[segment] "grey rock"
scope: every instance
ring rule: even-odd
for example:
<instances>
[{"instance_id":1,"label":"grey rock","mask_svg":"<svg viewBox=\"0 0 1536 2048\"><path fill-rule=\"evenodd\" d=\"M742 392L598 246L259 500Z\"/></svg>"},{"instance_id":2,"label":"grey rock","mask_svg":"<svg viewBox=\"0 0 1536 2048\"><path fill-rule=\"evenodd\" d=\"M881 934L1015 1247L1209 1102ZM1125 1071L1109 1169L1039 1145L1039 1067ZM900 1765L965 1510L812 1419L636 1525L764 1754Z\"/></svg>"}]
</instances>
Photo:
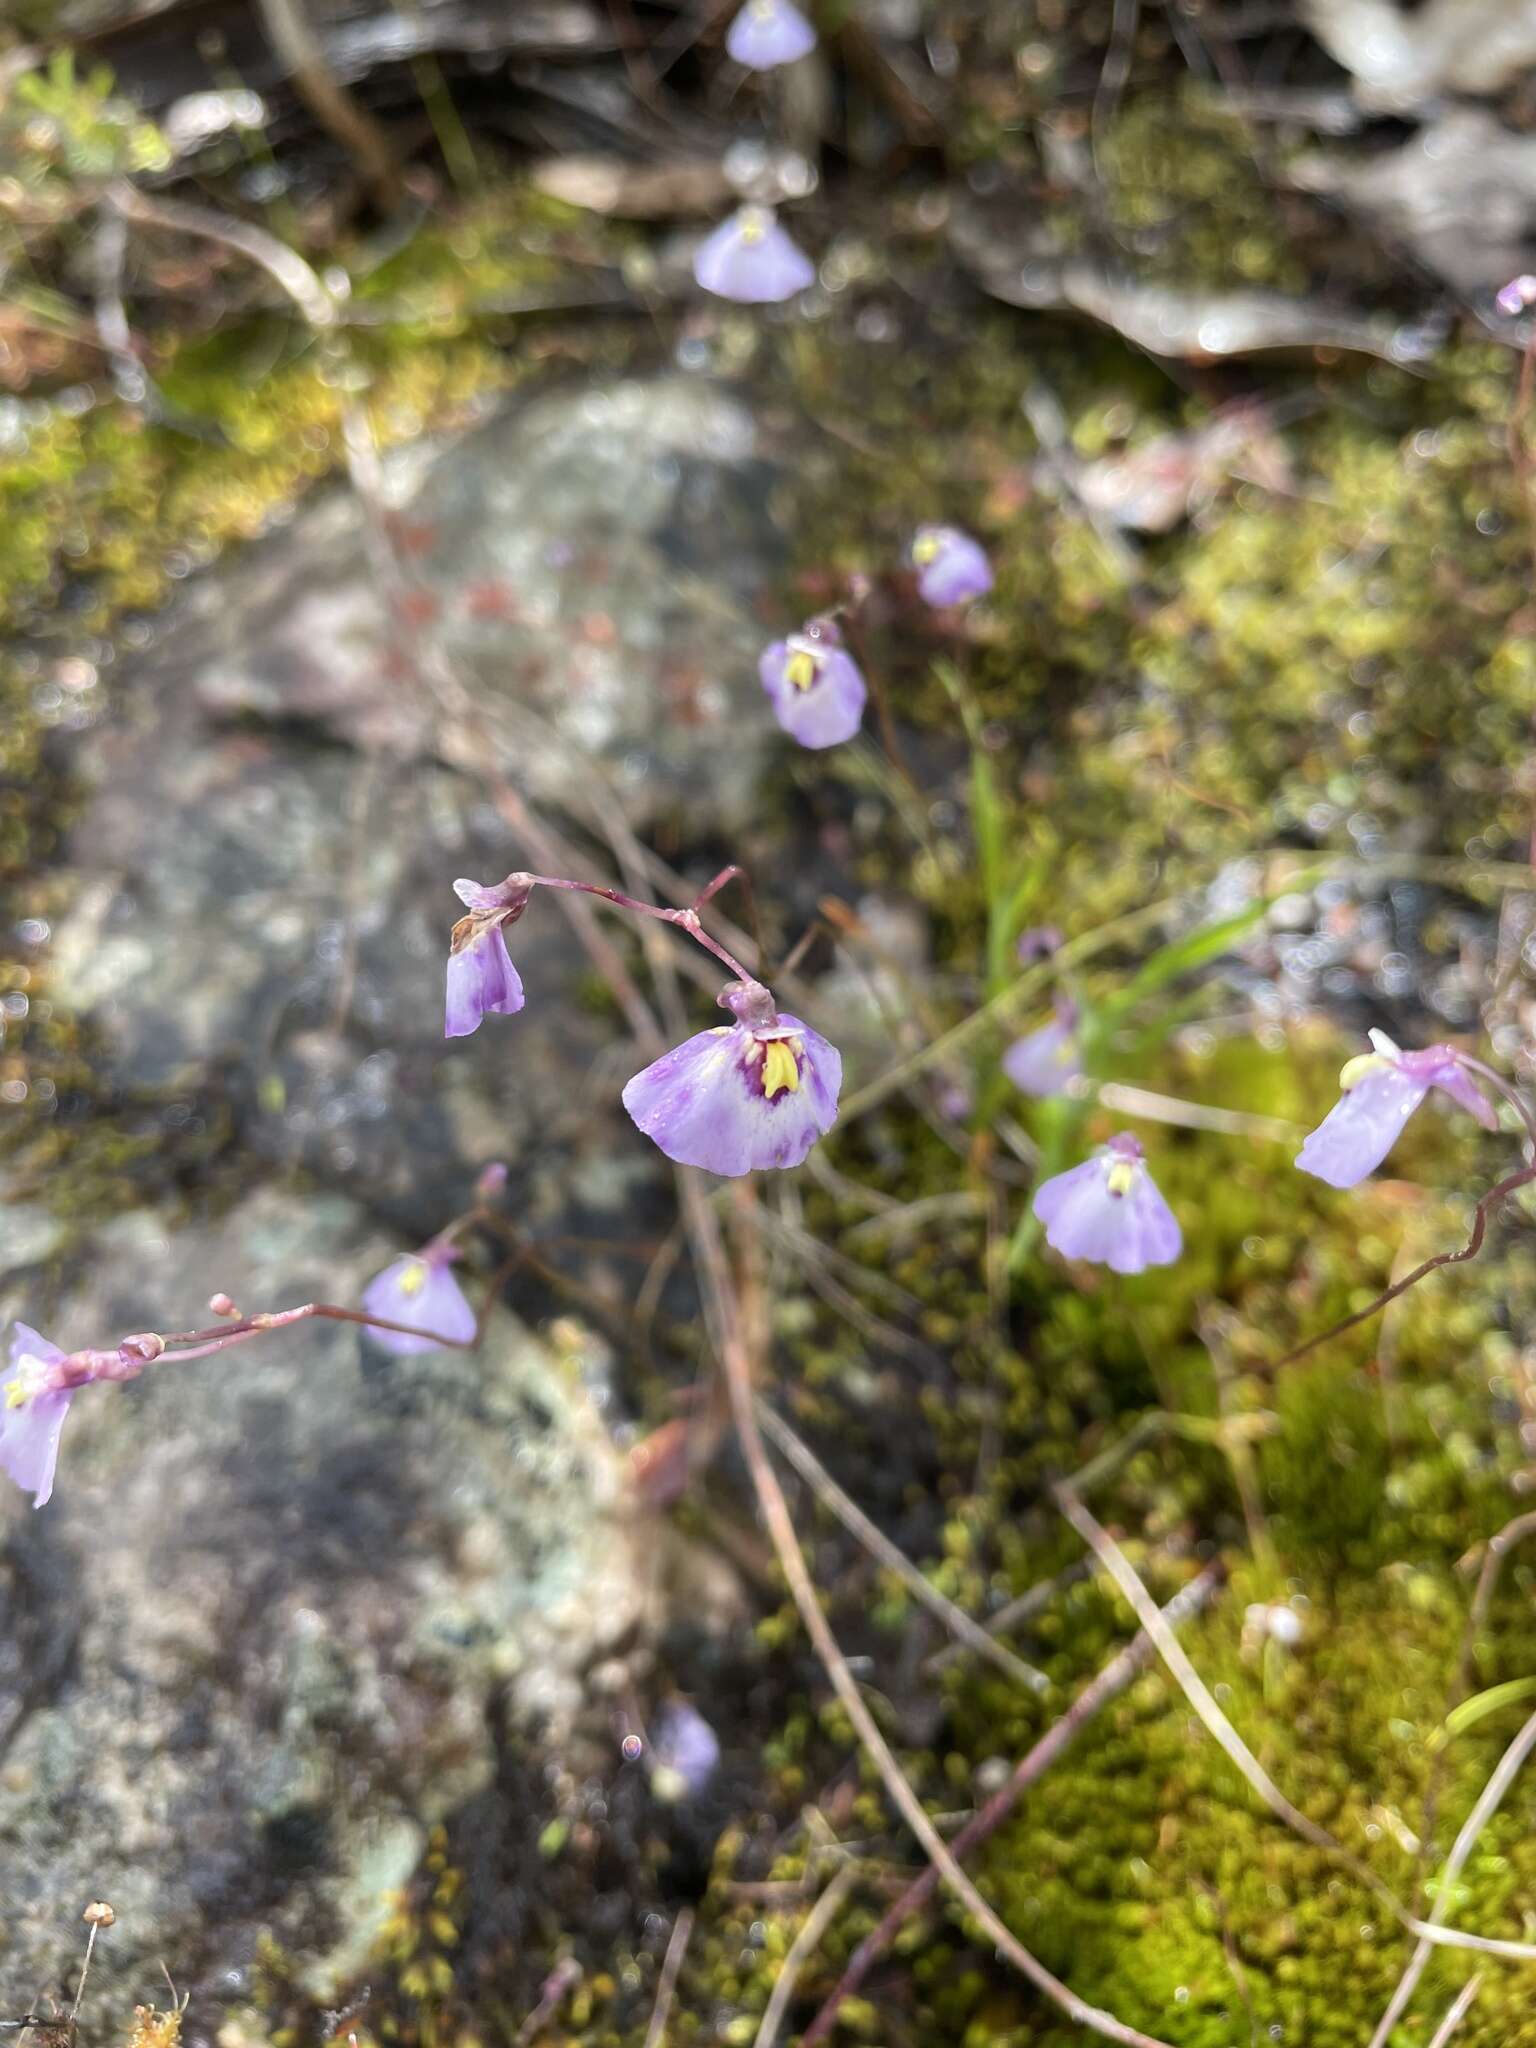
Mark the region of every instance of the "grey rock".
<instances>
[{"instance_id":1,"label":"grey rock","mask_svg":"<svg viewBox=\"0 0 1536 2048\"><path fill-rule=\"evenodd\" d=\"M20 2011L72 1969L83 1902L109 1898L119 1923L99 1949L93 1998L118 2010L154 1995L161 1956L209 2012L249 1966L260 1929L273 1930L316 1997L329 1999L364 1962L390 1892L408 1880L431 1828L490 1780L499 1743L540 1741L574 1771L607 1759L605 1719L585 1720L583 1673L643 1644L650 1581L637 1556L621 1463L600 1420L605 1358L574 1331L558 1353L500 1311L478 1353L386 1358L349 1326L312 1322L209 1359L152 1368L132 1384L83 1391L67 1420L57 1493L40 1512L13 1491L0 1500L0 1864L6 1871L0 2010ZM183 1230L153 1211L125 1216L98 1236L69 1296L40 1321L64 1345L206 1321L205 1299L220 1287L252 1309L316 1297L349 1300L394 1251L347 1200L265 1190L218 1222Z\"/></svg>"},{"instance_id":2,"label":"grey rock","mask_svg":"<svg viewBox=\"0 0 1536 2048\"><path fill-rule=\"evenodd\" d=\"M1357 101L1375 113L1406 113L1447 94L1492 95L1520 77L1536 59L1536 7L1527 0L1428 0L1416 9L1392 0L1304 0L1301 15L1330 55L1353 76Z\"/></svg>"},{"instance_id":3,"label":"grey rock","mask_svg":"<svg viewBox=\"0 0 1536 2048\"><path fill-rule=\"evenodd\" d=\"M1536 139L1515 133L1484 108L1454 107L1417 131L1398 148L1355 158L1340 152L1315 151L1297 158L1287 167L1290 181L1303 189L1332 195L1392 242L1410 248L1422 263L1460 292L1494 293L1527 265L1536 236Z\"/></svg>"},{"instance_id":4,"label":"grey rock","mask_svg":"<svg viewBox=\"0 0 1536 2048\"><path fill-rule=\"evenodd\" d=\"M680 815L682 839L731 844L775 732L754 674L763 631L749 609L777 560L750 413L709 384L670 379L557 392L495 418L440 455L394 515L414 615L433 615L424 689L369 573L361 511L347 492L321 497L231 565L206 575L117 692L114 716L80 747L79 768L94 792L69 837L76 901L56 925L49 966L54 996L101 1027L115 1081L132 1088L222 1094L262 1154L311 1167L423 1237L462 1204L471 1175L493 1157L509 1161L522 1215L570 1220L573 1188L586 1223L609 1224L653 1165L617 1111L618 1090L638 1062L623 1028L578 1000L586 965L555 899L540 899L516 931L528 1009L452 1043L442 1039L442 975L458 874L491 880L528 861L496 814L494 780L579 817Z\"/></svg>"}]
</instances>

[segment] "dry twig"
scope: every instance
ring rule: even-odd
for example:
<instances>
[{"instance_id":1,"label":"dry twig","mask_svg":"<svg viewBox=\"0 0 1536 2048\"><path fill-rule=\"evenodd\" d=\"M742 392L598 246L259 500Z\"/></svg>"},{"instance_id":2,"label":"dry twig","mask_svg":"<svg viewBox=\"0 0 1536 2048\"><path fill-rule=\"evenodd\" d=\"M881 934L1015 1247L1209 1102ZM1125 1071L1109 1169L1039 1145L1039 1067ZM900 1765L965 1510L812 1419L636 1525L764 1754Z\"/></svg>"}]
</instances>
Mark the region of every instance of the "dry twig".
<instances>
[{"instance_id":1,"label":"dry twig","mask_svg":"<svg viewBox=\"0 0 1536 2048\"><path fill-rule=\"evenodd\" d=\"M1532 1713L1509 1744L1459 1831L1439 1876L1427 1923L1371 2040L1370 2048L1383 2047L1417 1986L1434 1944L1431 1930L1442 1928L1450 1910L1458 1877L1484 1827L1497 1810L1536 1741L1536 1713Z\"/></svg>"},{"instance_id":2,"label":"dry twig","mask_svg":"<svg viewBox=\"0 0 1536 2048\"><path fill-rule=\"evenodd\" d=\"M1067 1712L1057 1720L1021 1759L1007 1781L976 1813L950 1844L953 1855L962 1857L992 1834L1018 1803L1024 1792L1049 1769L1098 1710L1129 1685L1155 1654L1152 1640L1141 1630L1082 1691ZM905 1922L926 1905L938 1888L939 1874L932 1864L896 1900L851 1957L839 1981L803 2036L799 2048L815 2048L829 2036L840 2005L856 1993ZM1163 1614L1170 1628L1191 1616L1213 1593L1220 1575L1209 1569L1176 1595Z\"/></svg>"},{"instance_id":3,"label":"dry twig","mask_svg":"<svg viewBox=\"0 0 1536 2048\"><path fill-rule=\"evenodd\" d=\"M736 1432L762 1515L801 1619L837 1696L895 1806L950 1889L1008 1962L1074 2021L1127 2048L1170 2048L1080 1998L1038 1960L1001 1921L955 1860L875 1722L822 1610L799 1544L787 1503L770 1461L756 1418L751 1359L742 1342L718 1220L693 1171L685 1169L680 1177L689 1227L706 1292L708 1319L729 1397ZM748 1184L737 1186L749 1230L755 1193Z\"/></svg>"},{"instance_id":4,"label":"dry twig","mask_svg":"<svg viewBox=\"0 0 1536 2048\"><path fill-rule=\"evenodd\" d=\"M677 1983L695 1921L694 1909L684 1907L678 1914L665 1954L652 2013L645 2040L645 2048L660 2048L664 2038Z\"/></svg>"},{"instance_id":5,"label":"dry twig","mask_svg":"<svg viewBox=\"0 0 1536 2048\"><path fill-rule=\"evenodd\" d=\"M1131 1606L1190 1705L1239 1772L1270 1810L1305 1840L1341 1862L1423 1944L1462 1948L1526 1960L1536 1960L1536 1945L1479 1936L1443 1925L1443 1914L1422 1921L1409 1912L1384 1881L1330 1833L1299 1810L1274 1783L1223 1712L1160 1613L1158 1607L1118 1544L1098 1523L1069 1486L1058 1484L1051 1490L1063 1514L1096 1555ZM1536 1718L1529 1725L1531 1740L1536 1742Z\"/></svg>"},{"instance_id":6,"label":"dry twig","mask_svg":"<svg viewBox=\"0 0 1536 2048\"><path fill-rule=\"evenodd\" d=\"M775 1982L753 2043L753 2048L774 2048L779 2029L794 1993L801 1970L819 1945L858 1874L856 1866L845 1863L832 1877L796 1936Z\"/></svg>"},{"instance_id":7,"label":"dry twig","mask_svg":"<svg viewBox=\"0 0 1536 2048\"><path fill-rule=\"evenodd\" d=\"M927 1607L959 1641L989 1661L1017 1683L1037 1695L1051 1689L1047 1675L1015 1655L934 1586L902 1550L873 1523L835 1481L797 1434L761 1399L756 1404L757 1418L765 1433L823 1503L879 1562L898 1576L919 1602Z\"/></svg>"}]
</instances>

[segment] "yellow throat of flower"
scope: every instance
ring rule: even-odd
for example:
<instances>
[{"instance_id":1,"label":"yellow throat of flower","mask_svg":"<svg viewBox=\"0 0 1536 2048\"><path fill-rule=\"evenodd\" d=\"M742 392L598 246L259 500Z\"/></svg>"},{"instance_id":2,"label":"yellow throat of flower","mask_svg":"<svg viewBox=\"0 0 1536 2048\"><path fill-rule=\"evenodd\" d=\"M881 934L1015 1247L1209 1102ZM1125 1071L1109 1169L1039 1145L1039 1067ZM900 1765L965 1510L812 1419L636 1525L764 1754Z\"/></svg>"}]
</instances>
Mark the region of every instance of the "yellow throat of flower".
<instances>
[{"instance_id":1,"label":"yellow throat of flower","mask_svg":"<svg viewBox=\"0 0 1536 2048\"><path fill-rule=\"evenodd\" d=\"M783 1039L774 1039L765 1043L762 1082L764 1096L771 1101L779 1092L797 1092L801 1083L798 1063L790 1042Z\"/></svg>"},{"instance_id":2,"label":"yellow throat of flower","mask_svg":"<svg viewBox=\"0 0 1536 2048\"><path fill-rule=\"evenodd\" d=\"M936 536L929 534L918 536L912 547L912 560L919 566L925 566L935 560L940 551L940 545Z\"/></svg>"},{"instance_id":3,"label":"yellow throat of flower","mask_svg":"<svg viewBox=\"0 0 1536 2048\"><path fill-rule=\"evenodd\" d=\"M1118 1158L1110 1165L1107 1175L1107 1186L1111 1196L1122 1197L1129 1193L1135 1182L1138 1162Z\"/></svg>"},{"instance_id":4,"label":"yellow throat of flower","mask_svg":"<svg viewBox=\"0 0 1536 2048\"><path fill-rule=\"evenodd\" d=\"M424 1260L416 1260L401 1276L398 1284L400 1293L409 1297L419 1294L425 1286L429 1270Z\"/></svg>"},{"instance_id":5,"label":"yellow throat of flower","mask_svg":"<svg viewBox=\"0 0 1536 2048\"><path fill-rule=\"evenodd\" d=\"M1339 1084L1342 1091L1348 1092L1371 1074L1386 1067L1388 1063L1377 1051L1352 1057L1340 1071Z\"/></svg>"},{"instance_id":6,"label":"yellow throat of flower","mask_svg":"<svg viewBox=\"0 0 1536 2048\"><path fill-rule=\"evenodd\" d=\"M787 681L798 691L807 690L816 679L817 665L811 653L804 649L797 649L791 655L786 665L785 674Z\"/></svg>"},{"instance_id":7,"label":"yellow throat of flower","mask_svg":"<svg viewBox=\"0 0 1536 2048\"><path fill-rule=\"evenodd\" d=\"M35 1362L29 1358L21 1362L16 1373L6 1388L4 1405L8 1411L22 1407L31 1397L35 1390L38 1369Z\"/></svg>"},{"instance_id":8,"label":"yellow throat of flower","mask_svg":"<svg viewBox=\"0 0 1536 2048\"><path fill-rule=\"evenodd\" d=\"M760 208L747 208L740 214L738 222L739 240L744 245L756 244L765 237L769 223L767 214Z\"/></svg>"}]
</instances>

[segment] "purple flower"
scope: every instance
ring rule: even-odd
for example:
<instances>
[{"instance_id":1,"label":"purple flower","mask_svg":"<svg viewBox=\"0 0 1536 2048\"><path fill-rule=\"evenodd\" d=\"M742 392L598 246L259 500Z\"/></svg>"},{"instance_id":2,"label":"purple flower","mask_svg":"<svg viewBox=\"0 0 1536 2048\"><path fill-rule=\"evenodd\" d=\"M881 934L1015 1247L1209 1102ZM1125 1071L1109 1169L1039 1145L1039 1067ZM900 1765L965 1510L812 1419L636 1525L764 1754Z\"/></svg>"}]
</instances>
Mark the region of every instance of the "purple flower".
<instances>
[{"instance_id":1,"label":"purple flower","mask_svg":"<svg viewBox=\"0 0 1536 2048\"><path fill-rule=\"evenodd\" d=\"M35 1509L44 1505L51 1496L61 1432L75 1388L46 1390L42 1383L48 1368L63 1363L66 1355L28 1326L18 1321L12 1326L9 1367L0 1376L0 1468L21 1487L33 1492Z\"/></svg>"},{"instance_id":2,"label":"purple flower","mask_svg":"<svg viewBox=\"0 0 1536 2048\"><path fill-rule=\"evenodd\" d=\"M789 298L815 281L815 266L777 224L772 209L748 204L719 226L696 249L693 261L694 279L706 291L740 303L780 302Z\"/></svg>"},{"instance_id":3,"label":"purple flower","mask_svg":"<svg viewBox=\"0 0 1536 2048\"><path fill-rule=\"evenodd\" d=\"M733 20L726 38L726 51L738 63L752 70L769 70L799 59L816 46L815 29L788 0L747 0Z\"/></svg>"},{"instance_id":4,"label":"purple flower","mask_svg":"<svg viewBox=\"0 0 1536 2048\"><path fill-rule=\"evenodd\" d=\"M810 620L797 634L771 644L759 658L759 675L780 726L806 748L822 749L849 739L859 728L867 694L864 679L856 663L841 645L841 635L833 619Z\"/></svg>"},{"instance_id":5,"label":"purple flower","mask_svg":"<svg viewBox=\"0 0 1536 2048\"><path fill-rule=\"evenodd\" d=\"M1035 1216L1045 1225L1047 1242L1065 1257L1105 1264L1123 1274L1174 1261L1182 1251L1182 1236L1178 1222L1145 1167L1143 1149L1135 1137L1124 1133L1113 1136L1101 1150L1081 1165L1047 1179L1035 1192L1032 1205Z\"/></svg>"},{"instance_id":6,"label":"purple flower","mask_svg":"<svg viewBox=\"0 0 1536 2048\"><path fill-rule=\"evenodd\" d=\"M714 1729L692 1705L681 1699L673 1699L660 1707L652 1728L653 1786L660 1797L698 1796L706 1791L720 1763L720 1744Z\"/></svg>"},{"instance_id":7,"label":"purple flower","mask_svg":"<svg viewBox=\"0 0 1536 2048\"><path fill-rule=\"evenodd\" d=\"M397 1259L369 1282L362 1295L362 1306L369 1314L391 1322L404 1323L427 1335L412 1335L399 1331L373 1330L372 1337L383 1348L401 1357L440 1349L439 1337L469 1344L477 1330L477 1317L449 1267L458 1254L453 1246L436 1239L419 1252Z\"/></svg>"},{"instance_id":8,"label":"purple flower","mask_svg":"<svg viewBox=\"0 0 1536 2048\"><path fill-rule=\"evenodd\" d=\"M1027 965L1041 959L1049 957L1063 945L1063 934L1060 928L1053 925L1028 928L1021 932L1016 943L1017 956L1021 963Z\"/></svg>"},{"instance_id":9,"label":"purple flower","mask_svg":"<svg viewBox=\"0 0 1536 2048\"><path fill-rule=\"evenodd\" d=\"M1083 1071L1076 1038L1077 1010L1073 1002L1061 1000L1052 1021L1014 1042L1003 1055L1001 1065L1008 1079L1025 1094L1045 1098L1061 1094Z\"/></svg>"},{"instance_id":10,"label":"purple flower","mask_svg":"<svg viewBox=\"0 0 1536 2048\"><path fill-rule=\"evenodd\" d=\"M1536 298L1536 276L1521 274L1508 282L1496 295L1496 303L1500 311L1509 316L1516 316L1527 308Z\"/></svg>"},{"instance_id":11,"label":"purple flower","mask_svg":"<svg viewBox=\"0 0 1536 2048\"><path fill-rule=\"evenodd\" d=\"M735 1023L703 1031L660 1057L627 1084L621 1097L634 1122L673 1160L732 1178L760 1168L797 1166L835 1121L843 1065L838 1050L797 1018L777 1012L770 991L749 980L728 985L718 1000L735 1015Z\"/></svg>"},{"instance_id":12,"label":"purple flower","mask_svg":"<svg viewBox=\"0 0 1536 2048\"><path fill-rule=\"evenodd\" d=\"M521 916L531 891L519 875L491 888L462 877L452 885L470 912L453 926L446 978L445 1037L473 1034L485 1013L512 1014L524 1007L524 989L505 944L504 927Z\"/></svg>"},{"instance_id":13,"label":"purple flower","mask_svg":"<svg viewBox=\"0 0 1536 2048\"><path fill-rule=\"evenodd\" d=\"M1352 1187L1371 1173L1385 1158L1408 1119L1433 1087L1442 1090L1487 1128L1496 1128L1496 1115L1450 1045L1439 1045L1418 1051L1402 1051L1383 1033L1373 1029L1369 1034L1374 1050L1349 1061L1340 1074L1341 1098L1317 1129L1308 1136L1294 1163L1304 1171L1338 1188Z\"/></svg>"},{"instance_id":14,"label":"purple flower","mask_svg":"<svg viewBox=\"0 0 1536 2048\"><path fill-rule=\"evenodd\" d=\"M940 607L955 605L986 594L993 586L993 576L986 554L975 540L956 528L936 525L920 526L911 544L911 562L918 571L918 591L927 603Z\"/></svg>"}]
</instances>

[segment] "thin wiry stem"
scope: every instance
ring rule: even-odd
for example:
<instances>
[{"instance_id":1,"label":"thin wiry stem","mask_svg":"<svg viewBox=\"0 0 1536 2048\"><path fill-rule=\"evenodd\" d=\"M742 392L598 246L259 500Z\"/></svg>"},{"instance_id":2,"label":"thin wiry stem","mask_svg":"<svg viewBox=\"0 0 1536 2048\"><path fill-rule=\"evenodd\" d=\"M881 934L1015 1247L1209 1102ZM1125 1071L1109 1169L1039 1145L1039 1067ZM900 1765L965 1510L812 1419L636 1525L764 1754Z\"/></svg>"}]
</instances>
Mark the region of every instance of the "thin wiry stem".
<instances>
[{"instance_id":1,"label":"thin wiry stem","mask_svg":"<svg viewBox=\"0 0 1536 2048\"><path fill-rule=\"evenodd\" d=\"M1482 1247L1491 1210L1507 1195L1536 1181L1536 1161L1501 1180L1481 1197L1475 1208L1472 1228L1464 1246L1432 1256L1374 1298L1371 1303L1286 1353L1270 1369L1274 1373L1306 1356L1325 1343L1368 1320L1436 1270L1472 1259Z\"/></svg>"},{"instance_id":2,"label":"thin wiry stem","mask_svg":"<svg viewBox=\"0 0 1536 2048\"><path fill-rule=\"evenodd\" d=\"M683 930L724 964L737 979L749 982L756 979L727 949L703 929L699 915L700 907L715 893L733 879L745 879L743 870L734 863L721 870L687 908L678 909L650 904L605 885L540 874L528 876L528 881L547 888L577 892L602 899L624 909L672 924Z\"/></svg>"},{"instance_id":3,"label":"thin wiry stem","mask_svg":"<svg viewBox=\"0 0 1536 2048\"><path fill-rule=\"evenodd\" d=\"M165 1337L150 1333L160 1348L137 1357L124 1347L78 1350L50 1368L45 1390L70 1390L104 1379L135 1378L152 1364L184 1363L223 1352L235 1346L309 1320L339 1321L385 1332L407 1335L452 1350L472 1350L479 1344L505 1281L521 1257L516 1253L499 1266L487 1290L471 1338L460 1339L337 1304L309 1302L285 1309L240 1316L234 1322ZM143 1341L140 1336L122 1341L126 1347Z\"/></svg>"},{"instance_id":4,"label":"thin wiry stem","mask_svg":"<svg viewBox=\"0 0 1536 2048\"><path fill-rule=\"evenodd\" d=\"M1372 2037L1370 2048L1383 2048L1411 1997L1428 1962L1433 1942L1432 1930L1442 1928L1449 1914L1457 1880L1486 1824L1497 1810L1536 1741L1536 1713L1532 1714L1510 1742L1466 1819L1437 1878L1436 1889L1426 1928L1422 1933Z\"/></svg>"},{"instance_id":5,"label":"thin wiry stem","mask_svg":"<svg viewBox=\"0 0 1536 2048\"><path fill-rule=\"evenodd\" d=\"M831 1878L793 1941L779 1972L753 2042L753 2048L773 2048L805 1963L815 1952L859 1874L856 1865L844 1864Z\"/></svg>"},{"instance_id":6,"label":"thin wiry stem","mask_svg":"<svg viewBox=\"0 0 1536 2048\"><path fill-rule=\"evenodd\" d=\"M1069 1709L1037 1741L1015 1767L1007 1782L982 1806L949 1845L956 1858L963 1857L991 1835L1015 1807L1025 1791L1051 1767L1100 1708L1124 1690L1152 1659L1155 1646L1143 1630L1118 1652L1078 1696ZM940 1883L937 1870L931 1864L892 1904L874 1930L860 1942L838 1982L801 2039L800 2048L815 2048L829 2036L843 2001L857 1993L880 1956L886 1952L902 1925L929 1902ZM1163 1614L1171 1628L1193 1615L1211 1596L1219 1582L1219 1573L1210 1567L1170 1601Z\"/></svg>"},{"instance_id":7,"label":"thin wiry stem","mask_svg":"<svg viewBox=\"0 0 1536 2048\"><path fill-rule=\"evenodd\" d=\"M882 1532L832 1478L803 1440L761 1399L756 1404L757 1418L765 1433L821 1500L855 1537L925 1605L959 1641L989 1661L1019 1685L1038 1695L1051 1689L1047 1675L1015 1655L934 1586L901 1549Z\"/></svg>"},{"instance_id":8,"label":"thin wiry stem","mask_svg":"<svg viewBox=\"0 0 1536 2048\"><path fill-rule=\"evenodd\" d=\"M1074 2021L1127 2048L1170 2048L1166 2044L1078 1997L1030 1952L997 1916L955 1860L878 1727L819 1604L786 1501L769 1458L756 1418L751 1357L742 1343L718 1221L693 1172L681 1174L685 1210L706 1290L711 1326L737 1436L765 1524L801 1619L835 1692L895 1806L949 1888L1007 1961ZM737 1199L749 1205L756 1197L749 1186L738 1185Z\"/></svg>"}]
</instances>

